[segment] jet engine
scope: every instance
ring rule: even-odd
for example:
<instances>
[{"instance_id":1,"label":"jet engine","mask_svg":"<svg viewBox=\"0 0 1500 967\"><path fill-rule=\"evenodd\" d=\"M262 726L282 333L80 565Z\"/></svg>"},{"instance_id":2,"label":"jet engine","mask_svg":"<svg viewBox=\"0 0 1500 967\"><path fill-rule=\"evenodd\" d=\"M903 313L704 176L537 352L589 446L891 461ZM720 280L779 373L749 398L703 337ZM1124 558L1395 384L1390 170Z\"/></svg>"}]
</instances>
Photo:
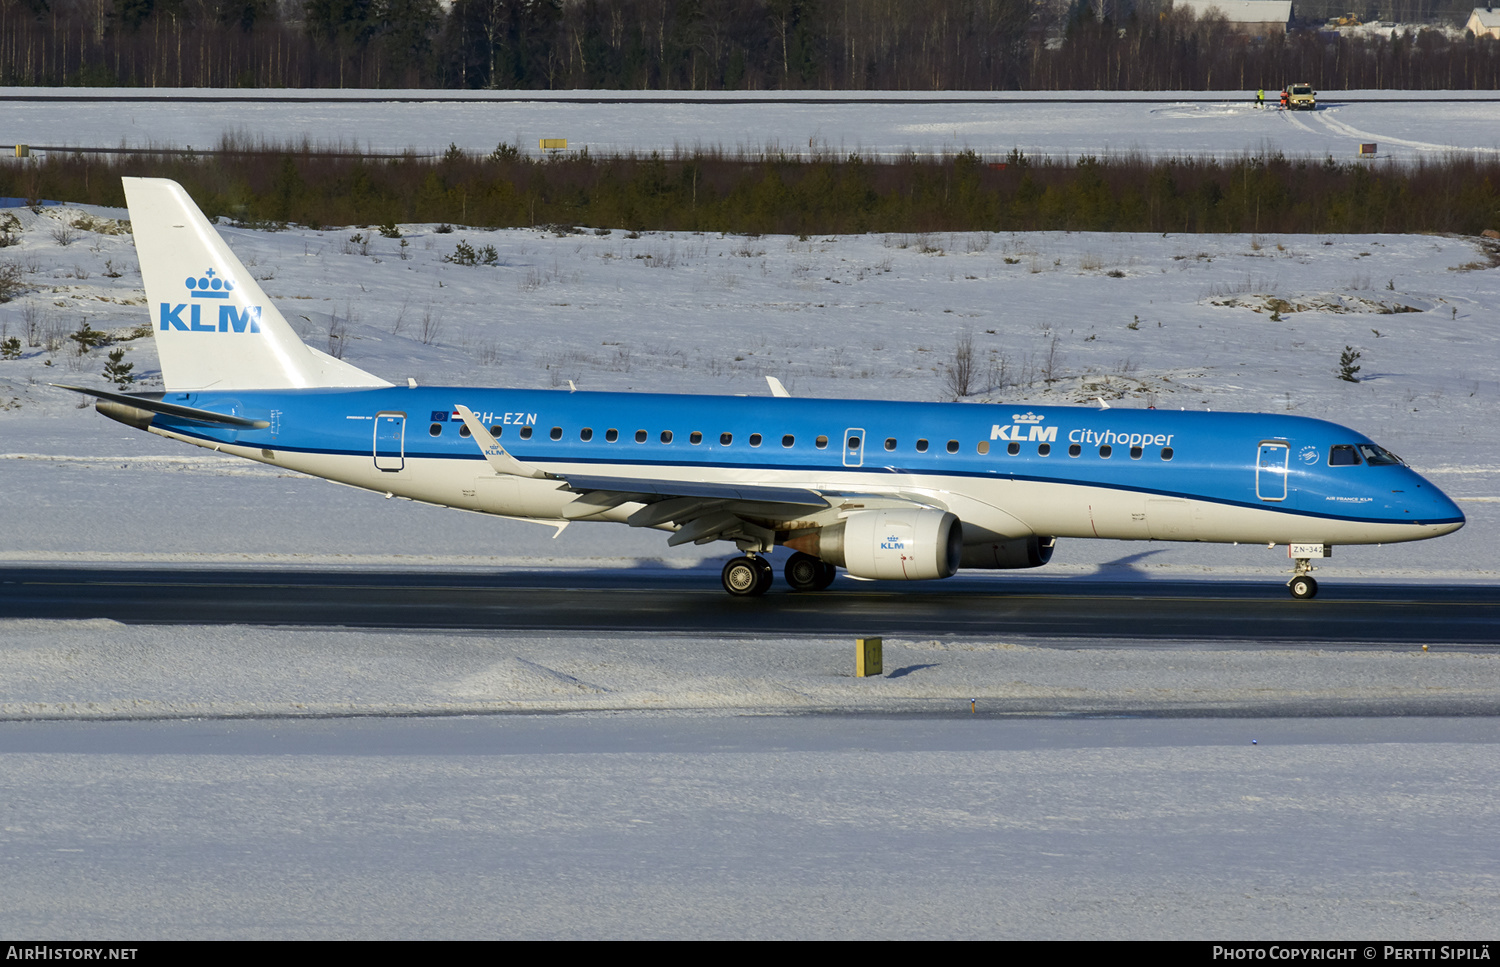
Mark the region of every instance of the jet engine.
<instances>
[{"instance_id":1,"label":"jet engine","mask_svg":"<svg viewBox=\"0 0 1500 967\"><path fill-rule=\"evenodd\" d=\"M962 524L952 513L930 508L876 509L852 512L838 523L792 541L788 545L846 569L851 575L863 578L889 580L924 580L950 577L957 571L963 551Z\"/></svg>"},{"instance_id":2,"label":"jet engine","mask_svg":"<svg viewBox=\"0 0 1500 967\"><path fill-rule=\"evenodd\" d=\"M1007 541L996 541L964 546L960 562L962 567L980 569L1020 569L1038 567L1049 562L1056 544L1056 538L1030 536Z\"/></svg>"}]
</instances>

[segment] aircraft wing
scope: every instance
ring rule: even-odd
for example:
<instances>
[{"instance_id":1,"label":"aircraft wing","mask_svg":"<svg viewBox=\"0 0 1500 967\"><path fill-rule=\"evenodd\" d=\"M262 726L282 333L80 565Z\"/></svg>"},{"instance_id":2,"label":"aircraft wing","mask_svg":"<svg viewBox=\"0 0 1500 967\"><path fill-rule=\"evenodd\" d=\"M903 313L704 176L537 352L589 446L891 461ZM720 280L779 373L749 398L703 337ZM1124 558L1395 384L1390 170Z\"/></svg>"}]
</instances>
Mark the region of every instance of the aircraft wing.
<instances>
[{"instance_id":1,"label":"aircraft wing","mask_svg":"<svg viewBox=\"0 0 1500 967\"><path fill-rule=\"evenodd\" d=\"M624 503L646 504L626 520L633 527L655 527L670 523L678 528L668 541L669 546L725 540L743 540L769 547L775 532L759 521L790 519L830 508L829 500L812 490L766 484L697 482L666 479L623 478L563 473L568 489L581 495L563 510L565 519L584 519Z\"/></svg>"},{"instance_id":2,"label":"aircraft wing","mask_svg":"<svg viewBox=\"0 0 1500 967\"><path fill-rule=\"evenodd\" d=\"M502 475L562 480L578 496L561 510L563 521L584 520L625 504L644 504L626 519L634 527L667 527L676 529L668 541L669 546L727 540L768 550L774 543L776 523L814 517L853 497L867 506L869 501L910 506L919 502L908 497L886 494L824 494L812 489L751 482L709 482L662 478L621 477L569 472L549 472L518 460L506 451L466 405L454 406L493 471Z\"/></svg>"}]
</instances>

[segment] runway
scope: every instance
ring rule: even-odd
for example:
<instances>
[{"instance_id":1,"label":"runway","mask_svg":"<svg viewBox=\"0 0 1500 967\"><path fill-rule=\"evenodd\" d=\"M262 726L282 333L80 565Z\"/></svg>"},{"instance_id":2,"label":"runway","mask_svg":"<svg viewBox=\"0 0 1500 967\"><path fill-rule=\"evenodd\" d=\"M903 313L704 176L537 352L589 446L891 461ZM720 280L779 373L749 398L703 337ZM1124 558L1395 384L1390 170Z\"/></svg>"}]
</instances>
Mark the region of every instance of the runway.
<instances>
[{"instance_id":1,"label":"runway","mask_svg":"<svg viewBox=\"0 0 1500 967\"><path fill-rule=\"evenodd\" d=\"M909 155L942 156L970 149L998 164L1014 150L1031 157L1124 156L1256 157L1268 152L1315 159L1353 157L1359 144L1377 142L1381 159L1473 152L1485 158L1500 149L1492 135L1500 115L1500 98L1493 92L1320 91L1319 110L1302 115L1255 108L1255 92L897 92L768 94L764 92L524 91L275 91L94 89L49 91L0 87L6 111L0 142L30 145L33 152L158 153L190 150L195 154L254 145L293 145L332 155L357 151L368 156L443 154L451 145L483 158L503 143L540 156L540 139L565 139L569 151L603 155L700 150L836 157L899 158ZM55 121L62 108L70 120L64 130Z\"/></svg>"},{"instance_id":2,"label":"runway","mask_svg":"<svg viewBox=\"0 0 1500 967\"><path fill-rule=\"evenodd\" d=\"M1500 593L1491 586L1382 585L1325 580L1317 600L1293 601L1274 575L1262 582L1182 581L1117 582L1008 575L962 575L944 582L874 585L842 578L827 592L793 594L781 584L763 599L735 599L724 594L713 571L424 571L215 569L71 567L11 567L0 569L0 618L106 618L133 624L240 624L266 626L554 631L834 634L972 635L998 633L1080 638L1305 643L1445 643L1486 648L1500 643Z\"/></svg>"}]
</instances>

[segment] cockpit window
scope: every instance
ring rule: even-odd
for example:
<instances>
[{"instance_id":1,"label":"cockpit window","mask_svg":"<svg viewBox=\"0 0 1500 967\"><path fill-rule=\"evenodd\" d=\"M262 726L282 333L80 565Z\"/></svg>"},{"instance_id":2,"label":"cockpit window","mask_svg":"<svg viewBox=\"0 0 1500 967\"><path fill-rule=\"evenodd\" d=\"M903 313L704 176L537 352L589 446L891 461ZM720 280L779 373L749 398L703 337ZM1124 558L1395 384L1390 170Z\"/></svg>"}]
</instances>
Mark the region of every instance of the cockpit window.
<instances>
[{"instance_id":1,"label":"cockpit window","mask_svg":"<svg viewBox=\"0 0 1500 967\"><path fill-rule=\"evenodd\" d=\"M1335 445L1330 448L1328 466L1349 466L1358 465L1362 462L1354 445Z\"/></svg>"},{"instance_id":2,"label":"cockpit window","mask_svg":"<svg viewBox=\"0 0 1500 967\"><path fill-rule=\"evenodd\" d=\"M1358 448L1368 465L1377 466L1402 465L1403 461L1398 456L1383 448L1373 444L1359 444Z\"/></svg>"}]
</instances>

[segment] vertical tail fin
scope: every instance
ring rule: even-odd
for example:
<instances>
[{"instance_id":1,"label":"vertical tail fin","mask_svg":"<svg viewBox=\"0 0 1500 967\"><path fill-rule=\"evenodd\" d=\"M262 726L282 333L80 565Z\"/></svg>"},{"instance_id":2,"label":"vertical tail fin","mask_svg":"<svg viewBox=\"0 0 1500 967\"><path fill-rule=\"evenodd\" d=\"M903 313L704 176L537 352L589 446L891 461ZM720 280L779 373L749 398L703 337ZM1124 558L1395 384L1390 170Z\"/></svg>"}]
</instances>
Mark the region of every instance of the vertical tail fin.
<instances>
[{"instance_id":1,"label":"vertical tail fin","mask_svg":"<svg viewBox=\"0 0 1500 967\"><path fill-rule=\"evenodd\" d=\"M276 389L322 387L387 386L388 382L305 345L179 184L166 179L124 178L123 182L165 384L168 389Z\"/></svg>"}]
</instances>

